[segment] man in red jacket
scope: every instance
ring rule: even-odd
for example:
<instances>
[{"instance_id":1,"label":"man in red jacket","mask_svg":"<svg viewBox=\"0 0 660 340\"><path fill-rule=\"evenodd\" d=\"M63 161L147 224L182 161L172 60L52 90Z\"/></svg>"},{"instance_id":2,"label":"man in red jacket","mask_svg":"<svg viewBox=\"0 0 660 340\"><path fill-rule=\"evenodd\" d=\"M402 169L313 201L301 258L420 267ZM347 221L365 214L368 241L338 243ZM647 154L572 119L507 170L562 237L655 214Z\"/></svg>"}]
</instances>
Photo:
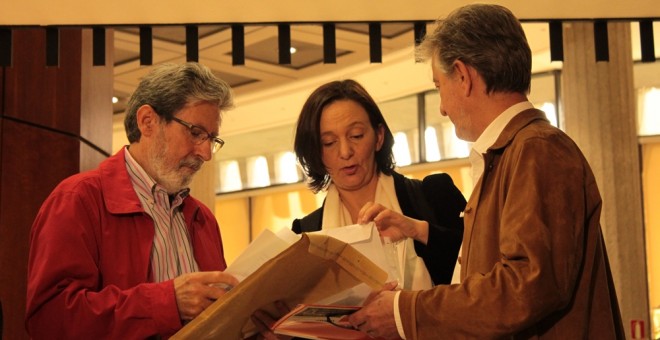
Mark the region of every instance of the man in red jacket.
<instances>
[{"instance_id":1,"label":"man in red jacket","mask_svg":"<svg viewBox=\"0 0 660 340\"><path fill-rule=\"evenodd\" d=\"M125 123L129 145L101 163L97 169L77 174L62 181L44 202L34 222L31 234L28 273L26 326L31 338L110 339L167 338L180 329L184 323L194 318L225 292L223 288L237 284L236 278L222 272L226 267L219 228L212 211L190 195L188 186L194 175L225 142L217 137L222 112L232 107L232 92L225 82L215 77L209 69L197 63L188 63L180 65L165 64L155 68L141 82L129 102Z\"/></svg>"},{"instance_id":2,"label":"man in red jacket","mask_svg":"<svg viewBox=\"0 0 660 340\"><path fill-rule=\"evenodd\" d=\"M382 291L350 318L352 324L373 337L418 339L624 339L622 324L600 225L601 199L593 173L577 145L562 131L550 125L543 112L534 108L527 98L531 80L531 52L520 23L508 9L497 5L474 4L460 8L438 23L437 28L423 40L420 49L431 62L434 81L441 97L440 114L450 117L459 138L473 142L470 158L475 186L464 212L465 229L460 260L461 266L461 284L440 285L425 291Z\"/></svg>"}]
</instances>

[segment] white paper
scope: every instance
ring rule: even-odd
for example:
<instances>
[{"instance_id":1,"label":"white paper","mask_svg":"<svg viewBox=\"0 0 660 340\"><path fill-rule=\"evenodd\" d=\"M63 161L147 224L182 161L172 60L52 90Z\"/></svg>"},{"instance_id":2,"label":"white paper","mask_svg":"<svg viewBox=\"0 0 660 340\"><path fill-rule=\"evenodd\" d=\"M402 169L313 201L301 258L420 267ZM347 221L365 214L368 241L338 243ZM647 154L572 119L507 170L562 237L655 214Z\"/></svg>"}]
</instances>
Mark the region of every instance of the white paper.
<instances>
[{"instance_id":1,"label":"white paper","mask_svg":"<svg viewBox=\"0 0 660 340\"><path fill-rule=\"evenodd\" d=\"M273 258L300 239L300 235L296 234L288 228L281 228L276 234L266 228L255 240L251 242L248 246L228 267L225 272L231 274L241 281L255 271L262 265L269 260Z\"/></svg>"},{"instance_id":2,"label":"white paper","mask_svg":"<svg viewBox=\"0 0 660 340\"><path fill-rule=\"evenodd\" d=\"M315 232L333 237L339 240L349 244L359 251L386 272L388 273L388 281L399 281L400 273L396 257L390 259L387 255L387 250L384 246L379 234L373 222L366 224L359 224L349 225L337 228L330 228ZM393 244L389 243L387 245L393 246Z\"/></svg>"}]
</instances>

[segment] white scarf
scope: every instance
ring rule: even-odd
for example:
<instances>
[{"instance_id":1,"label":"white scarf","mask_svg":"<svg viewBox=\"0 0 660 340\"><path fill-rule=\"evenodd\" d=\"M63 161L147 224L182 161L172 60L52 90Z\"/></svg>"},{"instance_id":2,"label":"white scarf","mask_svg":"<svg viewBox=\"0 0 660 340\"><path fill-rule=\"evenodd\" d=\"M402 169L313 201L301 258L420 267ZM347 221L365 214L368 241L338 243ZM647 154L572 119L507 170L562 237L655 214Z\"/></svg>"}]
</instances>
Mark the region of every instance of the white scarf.
<instances>
[{"instance_id":1,"label":"white scarf","mask_svg":"<svg viewBox=\"0 0 660 340\"><path fill-rule=\"evenodd\" d=\"M414 243L413 239L408 238L395 243L398 263L396 264L402 274L403 280L402 288L409 290L420 290L427 289L432 287L432 281L422 258L418 257L414 249ZM340 200L339 193L333 183L329 185L326 196L323 213L322 229L334 228L354 224L348 210ZM395 212L402 214L395 190L393 177L388 175L380 174L378 180L374 201L379 204Z\"/></svg>"}]
</instances>

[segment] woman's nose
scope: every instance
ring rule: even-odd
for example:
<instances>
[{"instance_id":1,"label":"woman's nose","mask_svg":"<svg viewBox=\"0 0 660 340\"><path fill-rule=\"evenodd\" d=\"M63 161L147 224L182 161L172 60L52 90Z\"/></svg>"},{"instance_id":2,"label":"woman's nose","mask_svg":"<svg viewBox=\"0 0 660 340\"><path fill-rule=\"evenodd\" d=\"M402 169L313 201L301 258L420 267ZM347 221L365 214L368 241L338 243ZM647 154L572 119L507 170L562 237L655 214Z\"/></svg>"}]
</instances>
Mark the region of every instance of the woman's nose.
<instances>
[{"instance_id":1,"label":"woman's nose","mask_svg":"<svg viewBox=\"0 0 660 340\"><path fill-rule=\"evenodd\" d=\"M350 158L353 154L353 147L349 141L347 140L340 140L339 143L340 157L345 159Z\"/></svg>"}]
</instances>

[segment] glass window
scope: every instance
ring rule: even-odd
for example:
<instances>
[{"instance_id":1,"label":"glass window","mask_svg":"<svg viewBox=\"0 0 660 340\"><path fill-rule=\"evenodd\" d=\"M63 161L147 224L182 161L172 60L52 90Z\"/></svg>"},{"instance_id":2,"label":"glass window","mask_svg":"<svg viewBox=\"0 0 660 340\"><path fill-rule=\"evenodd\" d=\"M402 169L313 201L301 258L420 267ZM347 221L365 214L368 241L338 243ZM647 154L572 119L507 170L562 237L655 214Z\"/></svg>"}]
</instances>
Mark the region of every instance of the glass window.
<instances>
[{"instance_id":1,"label":"glass window","mask_svg":"<svg viewBox=\"0 0 660 340\"><path fill-rule=\"evenodd\" d=\"M425 143L426 161L429 162L437 161L441 160L440 151L438 145L438 141L436 129L433 127L426 127L425 132Z\"/></svg>"},{"instance_id":2,"label":"glass window","mask_svg":"<svg viewBox=\"0 0 660 340\"><path fill-rule=\"evenodd\" d=\"M531 84L531 90L528 96L529 101L537 108L545 112L548 119L553 126L559 127L557 104L556 85L559 80L559 71L540 73L532 75Z\"/></svg>"},{"instance_id":3,"label":"glass window","mask_svg":"<svg viewBox=\"0 0 660 340\"><path fill-rule=\"evenodd\" d=\"M379 104L380 109L390 129L395 137L395 150L405 148L409 149L407 157L403 151L395 151L395 158L398 166L402 166L419 162L418 123L417 95L412 95L393 100L387 101ZM401 137L396 137L398 133L402 133ZM399 152L400 156L396 156L396 152ZM407 145L403 146L404 142Z\"/></svg>"},{"instance_id":4,"label":"glass window","mask_svg":"<svg viewBox=\"0 0 660 340\"><path fill-rule=\"evenodd\" d=\"M249 157L247 160L247 171L248 187L252 188L261 187L265 187L270 185L269 169L267 160L265 156L257 156L253 157Z\"/></svg>"},{"instance_id":5,"label":"glass window","mask_svg":"<svg viewBox=\"0 0 660 340\"><path fill-rule=\"evenodd\" d=\"M275 174L276 182L280 184L285 183L295 183L299 181L300 177L296 161L296 157L294 153L289 151L278 153L275 157Z\"/></svg>"},{"instance_id":6,"label":"glass window","mask_svg":"<svg viewBox=\"0 0 660 340\"><path fill-rule=\"evenodd\" d=\"M660 88L650 87L652 88L643 88L638 90L638 134L641 136L660 135Z\"/></svg>"},{"instance_id":7,"label":"glass window","mask_svg":"<svg viewBox=\"0 0 660 340\"><path fill-rule=\"evenodd\" d=\"M242 189L242 183L238 161L234 160L229 160L227 161L219 162L219 186L216 191L224 192L237 191Z\"/></svg>"},{"instance_id":8,"label":"glass window","mask_svg":"<svg viewBox=\"0 0 660 340\"><path fill-rule=\"evenodd\" d=\"M425 117L427 129L426 144L427 155L429 155L429 150L437 150L437 158L443 160L448 159L463 158L469 156L470 144L456 137L455 131L454 127L449 118L440 114L440 99L437 91L430 91L424 94L425 110ZM434 159L428 157L427 161L433 161ZM427 132L432 128L434 133Z\"/></svg>"},{"instance_id":9,"label":"glass window","mask_svg":"<svg viewBox=\"0 0 660 340\"><path fill-rule=\"evenodd\" d=\"M536 107L545 112L546 116L550 122L553 126L558 127L557 112L556 113L555 103L546 102Z\"/></svg>"},{"instance_id":10,"label":"glass window","mask_svg":"<svg viewBox=\"0 0 660 340\"><path fill-rule=\"evenodd\" d=\"M405 132L398 132L394 134L394 142L393 151L395 162L397 166L405 166L411 164L411 154L408 141L407 136Z\"/></svg>"},{"instance_id":11,"label":"glass window","mask_svg":"<svg viewBox=\"0 0 660 340\"><path fill-rule=\"evenodd\" d=\"M225 188L235 188L239 190L247 188L260 187L270 185L271 181L278 183L290 183L288 182L280 182L281 176L289 177L299 173L297 168L295 172L288 173L280 171L279 167L280 157L287 159L286 152L290 152L293 148L293 140L295 128L293 124L285 125L225 136L220 135L227 143L213 158L217 161L221 179L220 192L233 191ZM223 173L233 171L224 168L230 164L232 160L237 160L236 166L240 175L223 179ZM231 184L222 183L233 179L239 182ZM273 169L274 177L270 178L269 168ZM255 166L263 168L255 170ZM264 165L255 165L256 162ZM260 156L264 159L257 160ZM284 164L288 164L285 159Z\"/></svg>"}]
</instances>

